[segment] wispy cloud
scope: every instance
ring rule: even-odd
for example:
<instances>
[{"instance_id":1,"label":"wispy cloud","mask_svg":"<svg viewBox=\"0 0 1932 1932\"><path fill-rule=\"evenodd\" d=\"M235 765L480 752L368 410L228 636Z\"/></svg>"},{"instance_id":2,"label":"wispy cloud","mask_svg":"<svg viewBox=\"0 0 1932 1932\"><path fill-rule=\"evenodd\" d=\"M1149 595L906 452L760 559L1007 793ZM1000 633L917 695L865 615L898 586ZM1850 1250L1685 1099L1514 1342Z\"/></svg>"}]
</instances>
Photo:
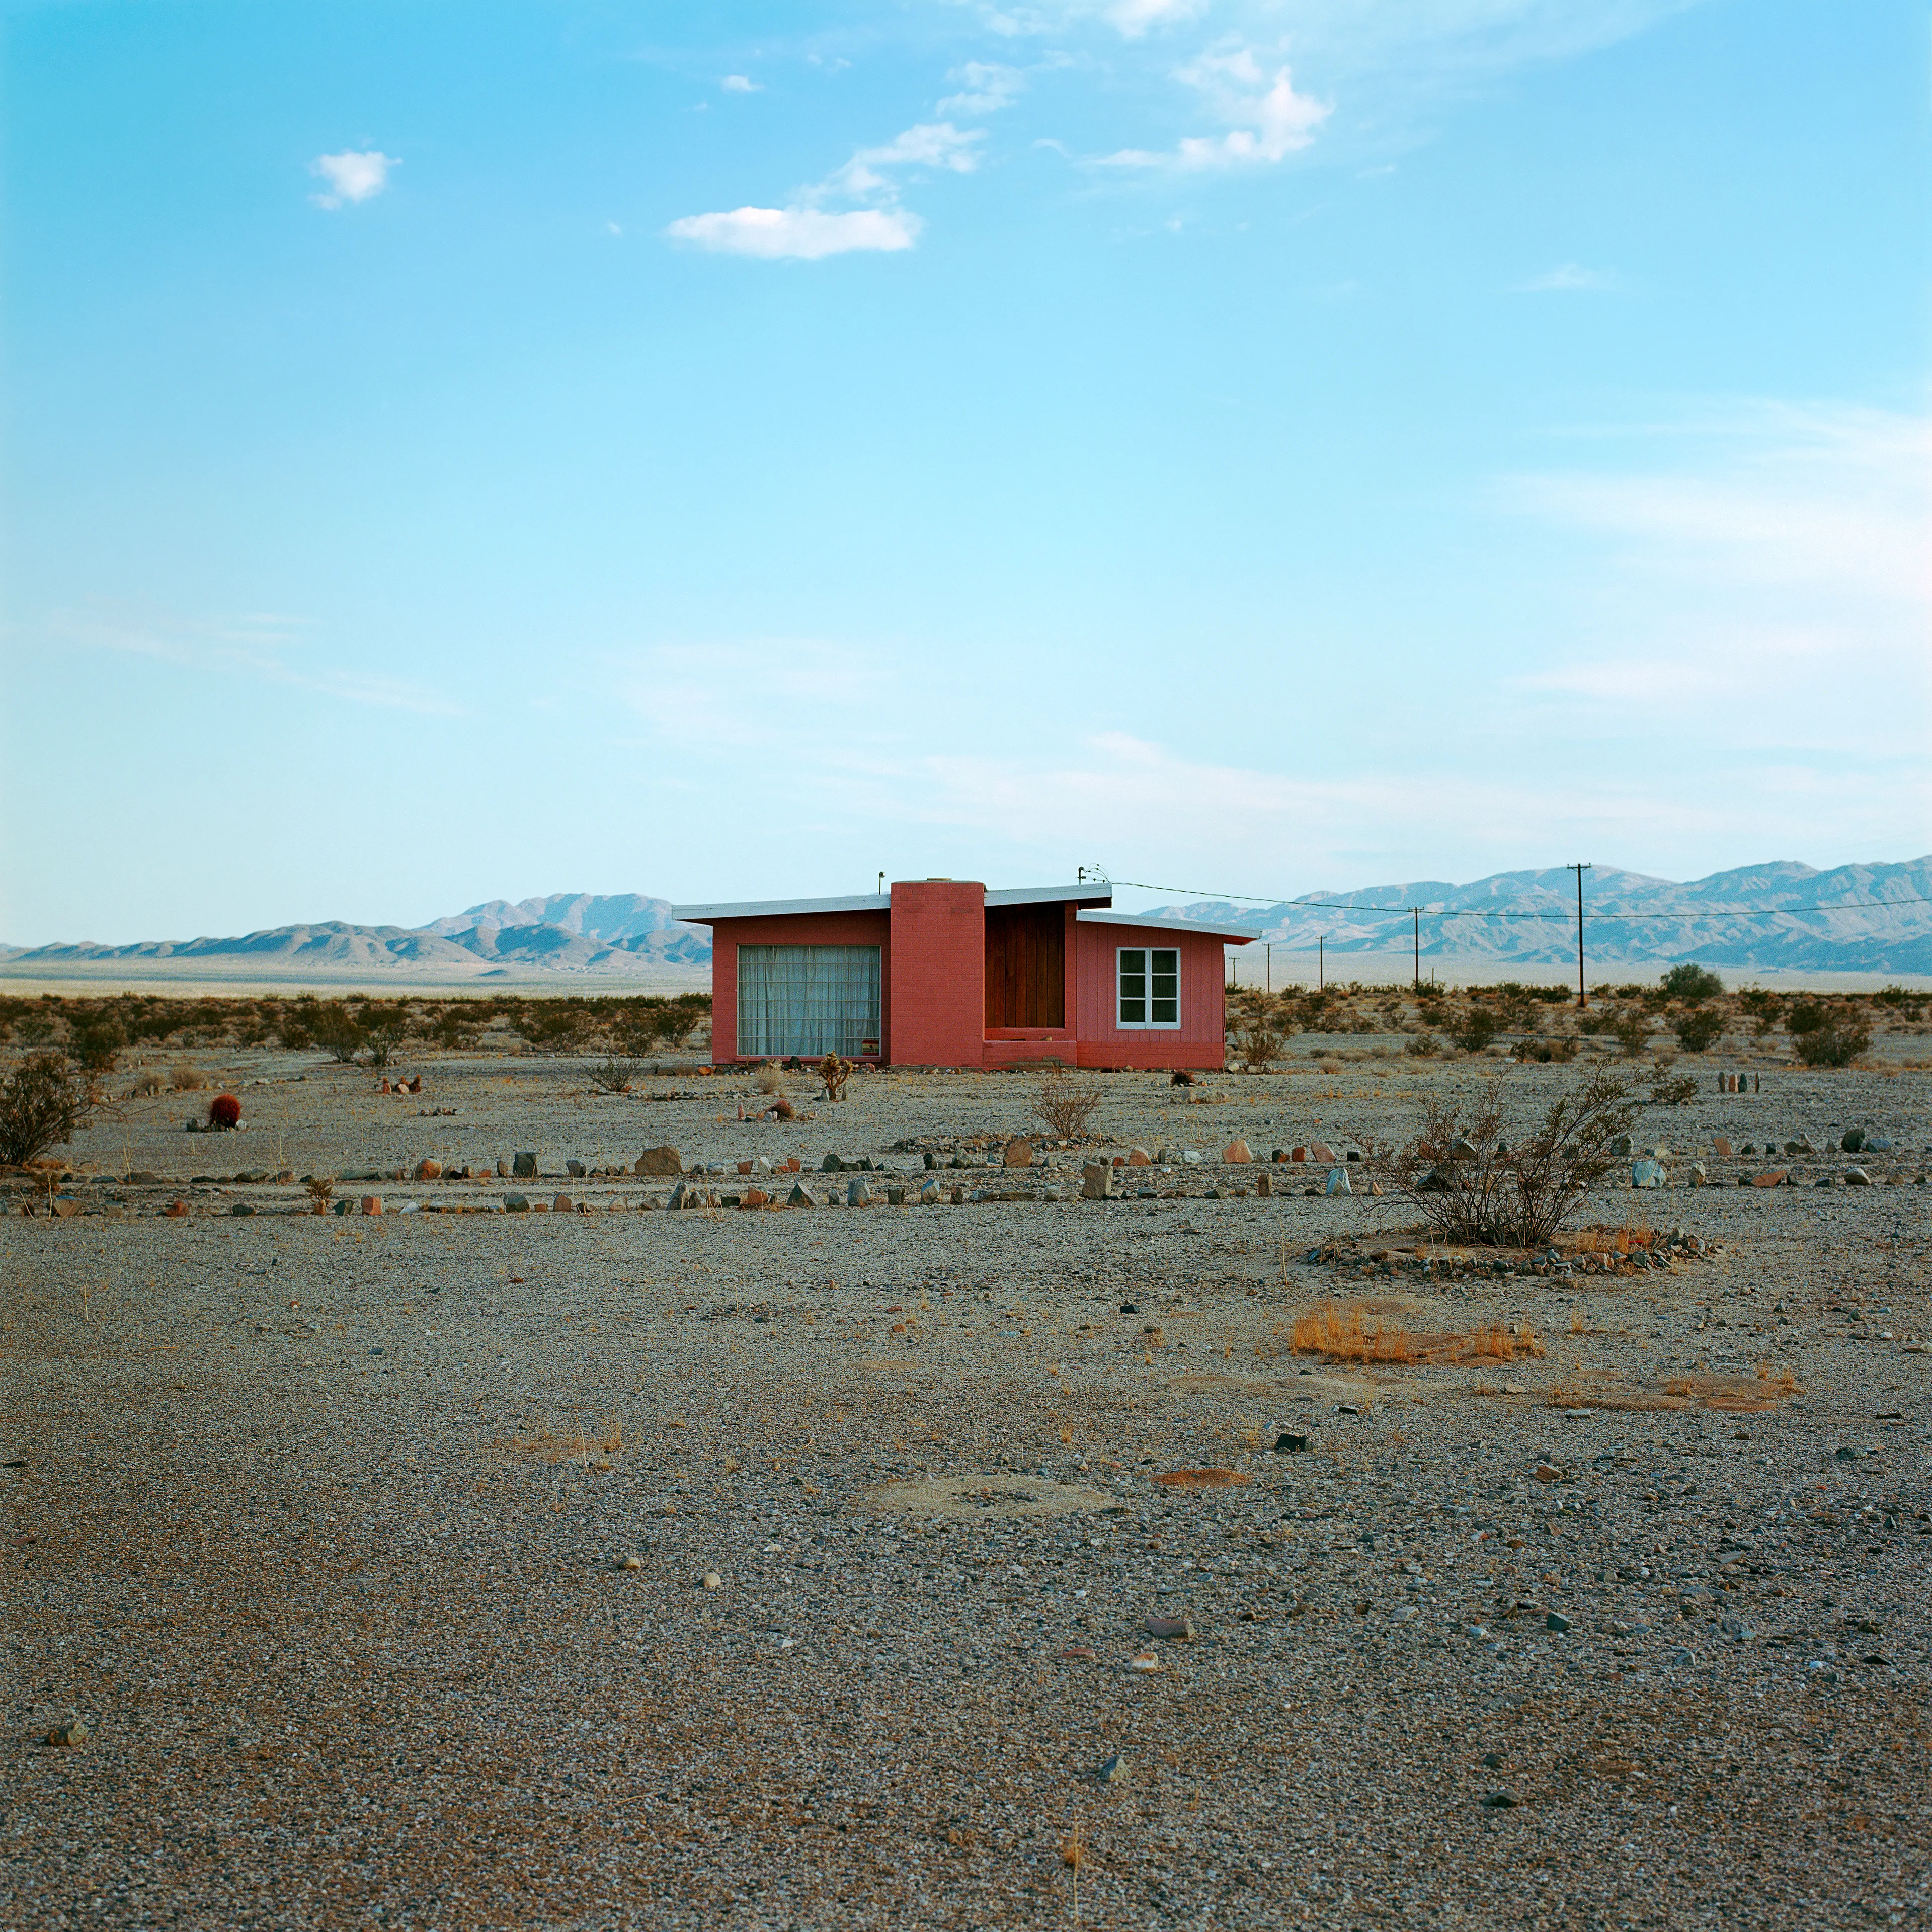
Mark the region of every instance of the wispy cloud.
<instances>
[{"instance_id":1,"label":"wispy cloud","mask_svg":"<svg viewBox=\"0 0 1932 1932\"><path fill-rule=\"evenodd\" d=\"M1208 108L1230 129L1221 136L1184 137L1170 152L1124 149L1105 158L1108 165L1133 167L1174 166L1186 169L1220 168L1277 162L1312 144L1317 129L1333 111L1330 105L1295 92L1287 64L1268 74L1250 49L1204 55L1179 70L1178 77L1204 95Z\"/></svg>"},{"instance_id":2,"label":"wispy cloud","mask_svg":"<svg viewBox=\"0 0 1932 1932\"><path fill-rule=\"evenodd\" d=\"M970 62L947 76L962 90L944 98L937 103L936 112L943 116L977 116L994 113L1010 106L1025 88L1028 76L1023 69L994 63Z\"/></svg>"},{"instance_id":3,"label":"wispy cloud","mask_svg":"<svg viewBox=\"0 0 1932 1932\"><path fill-rule=\"evenodd\" d=\"M763 91L762 85L743 75L734 74L724 76L719 84L724 91L746 94Z\"/></svg>"},{"instance_id":4,"label":"wispy cloud","mask_svg":"<svg viewBox=\"0 0 1932 1932\"><path fill-rule=\"evenodd\" d=\"M976 166L983 133L944 122L915 124L885 144L861 149L825 179L800 191L789 205L782 208L752 206L679 218L668 226L670 238L712 250L770 259L814 260L854 251L898 252L914 247L923 225L919 216L898 206L898 171L917 167L967 174ZM871 205L842 209L825 203L855 201Z\"/></svg>"},{"instance_id":5,"label":"wispy cloud","mask_svg":"<svg viewBox=\"0 0 1932 1932\"><path fill-rule=\"evenodd\" d=\"M1924 643L1932 616L1928 536L1932 521L1932 419L1870 410L1768 405L1695 418L1646 436L1646 464L1513 477L1500 487L1501 502L1582 545L1562 568L1584 619L1580 647L1518 680L1520 688L1622 710L1702 720L1730 741L1907 756L1921 752L1932 724L1932 686Z\"/></svg>"},{"instance_id":6,"label":"wispy cloud","mask_svg":"<svg viewBox=\"0 0 1932 1932\"><path fill-rule=\"evenodd\" d=\"M738 209L680 218L670 224L666 232L671 238L709 250L767 259L815 260L853 251L895 252L914 247L922 225L917 215L900 209L864 209L838 212L802 206L779 208L748 206Z\"/></svg>"},{"instance_id":7,"label":"wispy cloud","mask_svg":"<svg viewBox=\"0 0 1932 1932\"><path fill-rule=\"evenodd\" d=\"M408 680L328 664L322 660L308 620L272 614L249 614L226 618L194 620L128 616L100 605L55 614L49 627L57 638L84 646L156 660L200 673L242 677L302 689L341 702L434 716L461 716L461 708Z\"/></svg>"},{"instance_id":8,"label":"wispy cloud","mask_svg":"<svg viewBox=\"0 0 1932 1932\"><path fill-rule=\"evenodd\" d=\"M1517 292L1603 292L1618 287L1618 278L1611 274L1570 262L1527 278L1515 285Z\"/></svg>"},{"instance_id":9,"label":"wispy cloud","mask_svg":"<svg viewBox=\"0 0 1932 1932\"><path fill-rule=\"evenodd\" d=\"M373 150L364 152L350 151L319 156L310 164L310 172L322 178L328 184L325 190L310 197L316 206L328 210L364 202L384 191L390 169L400 164L398 159Z\"/></svg>"}]
</instances>

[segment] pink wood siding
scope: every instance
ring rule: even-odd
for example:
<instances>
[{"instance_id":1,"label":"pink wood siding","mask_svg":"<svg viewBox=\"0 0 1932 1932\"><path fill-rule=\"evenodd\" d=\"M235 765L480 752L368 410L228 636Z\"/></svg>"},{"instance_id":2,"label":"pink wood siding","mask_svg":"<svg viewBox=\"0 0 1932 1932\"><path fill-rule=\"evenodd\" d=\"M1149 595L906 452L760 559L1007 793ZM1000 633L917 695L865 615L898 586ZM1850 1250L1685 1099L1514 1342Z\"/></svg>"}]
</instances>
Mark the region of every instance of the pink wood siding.
<instances>
[{"instance_id":1,"label":"pink wood siding","mask_svg":"<svg viewBox=\"0 0 1932 1932\"><path fill-rule=\"evenodd\" d=\"M1225 1064L1224 944L1220 938L1177 932L1156 922L1146 926L1076 922L1075 1017L1082 1065L1219 1069ZM1178 1029L1120 1028L1116 1021L1116 956L1119 947L1145 946L1179 949L1180 1025Z\"/></svg>"},{"instance_id":2,"label":"pink wood siding","mask_svg":"<svg viewBox=\"0 0 1932 1932\"><path fill-rule=\"evenodd\" d=\"M878 945L881 950L881 1057L889 1060L891 1051L891 955L890 915L883 910L722 920L714 924L712 1061L721 1065L736 1058L736 951L738 945Z\"/></svg>"}]
</instances>

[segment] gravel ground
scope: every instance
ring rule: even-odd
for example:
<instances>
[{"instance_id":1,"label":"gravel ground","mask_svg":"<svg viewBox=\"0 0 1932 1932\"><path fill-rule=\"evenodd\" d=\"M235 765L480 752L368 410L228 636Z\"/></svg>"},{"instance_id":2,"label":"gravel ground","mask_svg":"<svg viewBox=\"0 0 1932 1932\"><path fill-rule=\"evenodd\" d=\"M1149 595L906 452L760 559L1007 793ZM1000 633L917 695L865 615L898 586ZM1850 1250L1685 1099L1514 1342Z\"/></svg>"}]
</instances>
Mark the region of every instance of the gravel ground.
<instances>
[{"instance_id":1,"label":"gravel ground","mask_svg":"<svg viewBox=\"0 0 1932 1932\"><path fill-rule=\"evenodd\" d=\"M915 1142L953 1150L1024 1129L1032 1084L1015 1076L877 1076L810 1119L740 1124L739 1078L663 1076L665 1098L591 1098L566 1066L529 1059L428 1063L424 1094L387 1097L368 1073L264 1056L224 1068L246 1102L248 1131L188 1137L182 1100L143 1102L86 1142L97 1160L165 1181L79 1180L74 1218L0 1222L8 1392L4 1916L16 1924L867 1926L1923 1924L1932 1906L1928 1156L1924 1072L1765 1072L1765 1090L1647 1114L1640 1128L1674 1150L1662 1194L1619 1189L1582 1217L1616 1227L1634 1212L1706 1251L1638 1274L1406 1266L1413 1214L1390 1197L1312 1197L1217 1160L1236 1132L1272 1147L1413 1129L1419 1097L1503 1081L1507 1111L1525 1118L1576 1070L1355 1063L1208 1085L1205 1099L1144 1076L1111 1078L1099 1141L1016 1174L946 1171L968 1191L1078 1190L1079 1160L1132 1142L1203 1151L1201 1165L1129 1170L1154 1192L809 1212L638 1212L669 1180L558 1178L645 1147L731 1168L833 1150L927 1178ZM501 1208L506 1185L347 1184L381 1216L313 1217L296 1186L211 1178L254 1164L274 1172L389 1171L536 1150L530 1195L587 1198L596 1212L403 1213L406 1204ZM1295 1315L1336 1298L1420 1334L1512 1336L1510 1360L1332 1363L1293 1351ZM1789 1169L1779 1188L1680 1185L1700 1156L1714 1183ZM1802 1134L1833 1152L1725 1159ZM1878 1156L1837 1152L1848 1126L1886 1134Z\"/></svg>"}]
</instances>

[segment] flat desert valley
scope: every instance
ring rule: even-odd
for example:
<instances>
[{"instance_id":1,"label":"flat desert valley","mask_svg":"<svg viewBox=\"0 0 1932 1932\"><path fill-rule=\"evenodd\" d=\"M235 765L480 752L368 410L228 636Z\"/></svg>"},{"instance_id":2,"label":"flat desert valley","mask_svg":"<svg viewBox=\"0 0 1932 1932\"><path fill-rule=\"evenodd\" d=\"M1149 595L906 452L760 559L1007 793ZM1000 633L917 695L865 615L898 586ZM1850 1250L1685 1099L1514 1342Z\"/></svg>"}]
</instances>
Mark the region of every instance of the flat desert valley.
<instances>
[{"instance_id":1,"label":"flat desert valley","mask_svg":"<svg viewBox=\"0 0 1932 1932\"><path fill-rule=\"evenodd\" d=\"M428 1047L402 1066L421 1093L382 1093L376 1071L266 1046L200 1055L244 1109L241 1133L186 1134L206 1093L140 1098L78 1140L60 1215L20 1180L0 1227L7 1391L4 1917L20 1926L1917 1926L1932 1912L1932 1620L1928 1072L1898 1055L1836 1071L1765 1064L1757 1091L1720 1092L1717 1059L1679 1061L1696 1096L1640 1116L1668 1184L1639 1191L1624 1162L1550 1250L1506 1256L1431 1242L1410 1200L1372 1192L1350 1148L1414 1134L1425 1101L1493 1092L1525 1127L1580 1070L1297 1040L1286 1072L1109 1076L1085 1136L1005 1166L1010 1141L1037 1134L1038 1075L860 1072L836 1106L796 1071L785 1122L746 1074L664 1068L611 1095L571 1058ZM634 1172L643 1150L669 1146L688 1175ZM1084 1168L1104 1162L1119 1195L1082 1199ZM353 1211L312 1211L311 1174Z\"/></svg>"}]
</instances>

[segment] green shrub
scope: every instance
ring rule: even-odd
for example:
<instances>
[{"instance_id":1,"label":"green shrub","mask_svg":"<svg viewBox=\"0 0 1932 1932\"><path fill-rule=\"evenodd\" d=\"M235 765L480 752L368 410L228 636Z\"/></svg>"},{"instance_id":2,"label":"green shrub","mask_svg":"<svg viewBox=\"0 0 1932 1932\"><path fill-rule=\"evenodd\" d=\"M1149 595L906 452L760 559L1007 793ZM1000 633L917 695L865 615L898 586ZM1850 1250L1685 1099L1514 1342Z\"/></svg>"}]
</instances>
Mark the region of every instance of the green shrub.
<instances>
[{"instance_id":1,"label":"green shrub","mask_svg":"<svg viewBox=\"0 0 1932 1932\"><path fill-rule=\"evenodd\" d=\"M1810 1066L1842 1067L1849 1065L1868 1048L1872 1034L1868 1019L1852 1009L1835 1009L1825 1014L1818 1022L1795 1037L1795 1046L1800 1060Z\"/></svg>"},{"instance_id":2,"label":"green shrub","mask_svg":"<svg viewBox=\"0 0 1932 1932\"><path fill-rule=\"evenodd\" d=\"M1723 995L1724 988L1720 976L1696 964L1686 962L1672 968L1662 976L1661 990L1666 998L1694 1006Z\"/></svg>"},{"instance_id":3,"label":"green shrub","mask_svg":"<svg viewBox=\"0 0 1932 1932\"><path fill-rule=\"evenodd\" d=\"M1685 1052L1702 1053L1714 1044L1724 1032L1724 1022L1721 1015L1702 1006L1696 1007L1676 1020L1672 1028L1681 1046Z\"/></svg>"},{"instance_id":4,"label":"green shrub","mask_svg":"<svg viewBox=\"0 0 1932 1932\"><path fill-rule=\"evenodd\" d=\"M362 1022L340 1000L319 1001L306 1026L310 1040L342 1064L352 1064L367 1041Z\"/></svg>"},{"instance_id":5,"label":"green shrub","mask_svg":"<svg viewBox=\"0 0 1932 1932\"><path fill-rule=\"evenodd\" d=\"M72 1028L74 1054L82 1068L91 1072L106 1072L114 1069L119 1052L128 1045L128 1032L118 1018L110 1013L99 1013L83 1017Z\"/></svg>"},{"instance_id":6,"label":"green shrub","mask_svg":"<svg viewBox=\"0 0 1932 1932\"><path fill-rule=\"evenodd\" d=\"M1452 1036L1457 1045L1466 1051L1473 1052L1482 1051L1494 1040L1502 1028L1497 1016L1481 1007L1473 1008Z\"/></svg>"},{"instance_id":7,"label":"green shrub","mask_svg":"<svg viewBox=\"0 0 1932 1932\"><path fill-rule=\"evenodd\" d=\"M1801 999L1793 1004L1790 1010L1787 1023L1794 1039L1798 1039L1818 1029L1825 1024L1828 1016L1827 1010L1822 1002L1813 999Z\"/></svg>"},{"instance_id":8,"label":"green shrub","mask_svg":"<svg viewBox=\"0 0 1932 1932\"><path fill-rule=\"evenodd\" d=\"M1647 1015L1640 1012L1619 1012L1611 1019L1606 1029L1616 1040L1625 1053L1634 1055L1642 1052L1648 1044L1652 1033Z\"/></svg>"}]
</instances>

